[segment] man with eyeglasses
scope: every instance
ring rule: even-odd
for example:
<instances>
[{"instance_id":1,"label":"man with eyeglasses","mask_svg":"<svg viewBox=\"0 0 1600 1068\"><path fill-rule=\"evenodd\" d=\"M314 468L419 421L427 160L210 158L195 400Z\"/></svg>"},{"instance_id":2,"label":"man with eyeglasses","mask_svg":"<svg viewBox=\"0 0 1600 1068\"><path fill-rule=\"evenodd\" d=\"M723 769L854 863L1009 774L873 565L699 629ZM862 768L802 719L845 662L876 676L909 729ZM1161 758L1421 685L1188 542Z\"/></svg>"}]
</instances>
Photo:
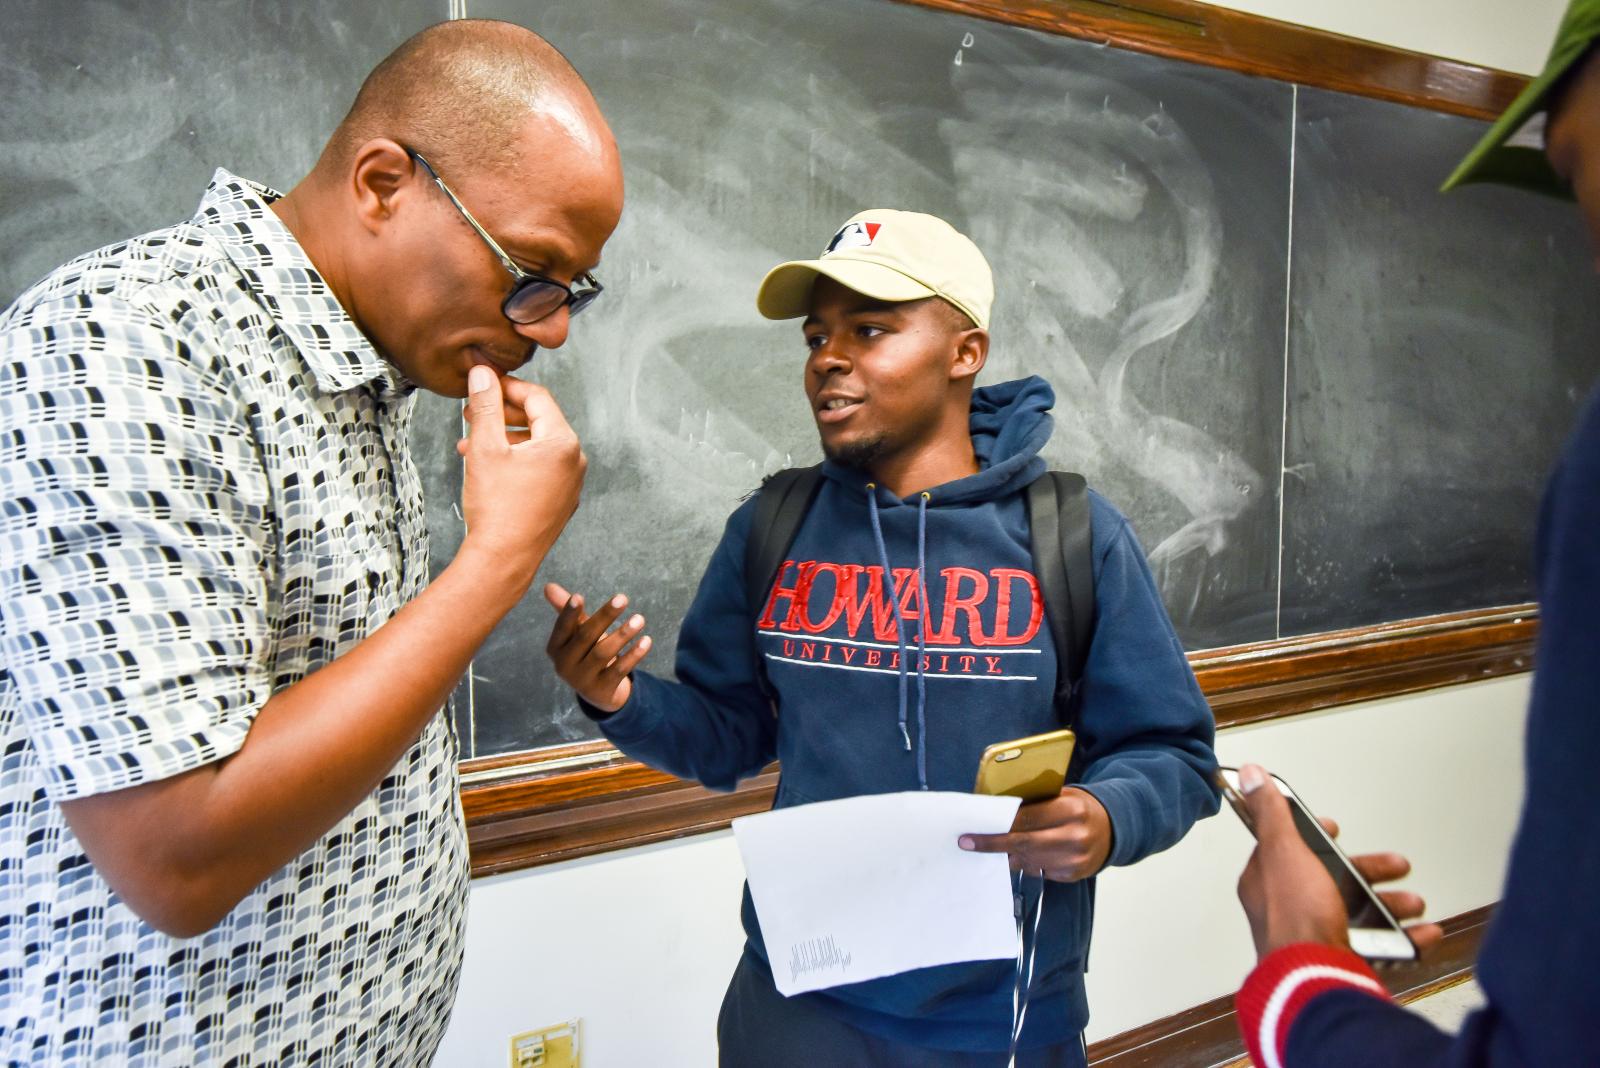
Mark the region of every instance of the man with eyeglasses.
<instances>
[{"instance_id":1,"label":"man with eyeglasses","mask_svg":"<svg viewBox=\"0 0 1600 1068\"><path fill-rule=\"evenodd\" d=\"M576 438L547 392L504 375L566 338L570 318L601 292L592 272L622 210L617 146L584 82L547 42L509 24L458 20L417 34L373 71L312 172L285 197L219 169L192 220L79 257L39 282L0 317L0 1064L428 1064L443 1034L459 974L468 867L451 726L440 710L476 648L523 593L575 507L585 464ZM415 388L469 398L463 504L468 530L458 555L430 584L420 484L407 447Z\"/></svg>"}]
</instances>

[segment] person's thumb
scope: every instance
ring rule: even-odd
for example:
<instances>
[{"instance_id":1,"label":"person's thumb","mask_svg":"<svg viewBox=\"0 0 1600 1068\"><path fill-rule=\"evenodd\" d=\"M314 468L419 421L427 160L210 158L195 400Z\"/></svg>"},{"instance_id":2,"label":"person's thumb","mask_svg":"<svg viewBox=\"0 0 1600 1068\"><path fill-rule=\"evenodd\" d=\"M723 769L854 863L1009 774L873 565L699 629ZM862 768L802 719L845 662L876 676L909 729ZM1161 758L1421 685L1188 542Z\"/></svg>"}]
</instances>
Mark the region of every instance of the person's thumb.
<instances>
[{"instance_id":1,"label":"person's thumb","mask_svg":"<svg viewBox=\"0 0 1600 1068\"><path fill-rule=\"evenodd\" d=\"M1265 770L1259 766L1247 764L1240 768L1239 781L1246 805L1250 813L1256 836L1263 846L1269 846L1286 835L1297 837L1288 803Z\"/></svg>"},{"instance_id":2,"label":"person's thumb","mask_svg":"<svg viewBox=\"0 0 1600 1068\"><path fill-rule=\"evenodd\" d=\"M472 416L468 435L469 449L477 442L501 443L505 441L505 419L502 404L502 390L498 377L490 368L476 364L470 370L468 376L469 402Z\"/></svg>"}]
</instances>

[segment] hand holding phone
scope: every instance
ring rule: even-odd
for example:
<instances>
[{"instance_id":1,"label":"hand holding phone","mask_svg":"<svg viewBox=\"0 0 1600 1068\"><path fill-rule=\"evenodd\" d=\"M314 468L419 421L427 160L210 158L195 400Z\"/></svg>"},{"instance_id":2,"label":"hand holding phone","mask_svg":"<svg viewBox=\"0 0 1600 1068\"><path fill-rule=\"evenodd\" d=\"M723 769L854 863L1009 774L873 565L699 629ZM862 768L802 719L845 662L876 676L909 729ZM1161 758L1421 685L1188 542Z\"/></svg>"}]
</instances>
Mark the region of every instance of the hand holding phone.
<instances>
[{"instance_id":1,"label":"hand holding phone","mask_svg":"<svg viewBox=\"0 0 1600 1068\"><path fill-rule=\"evenodd\" d=\"M1432 924L1409 934L1396 917L1411 918L1423 912L1423 900L1410 893L1380 894L1371 887L1368 874L1379 880L1402 877L1409 869L1402 859L1384 855L1353 859L1346 856L1288 784L1276 776L1267 776L1274 793L1243 796L1239 770L1219 769L1219 786L1259 843L1240 882L1239 893L1251 922L1261 956L1286 944L1304 941L1344 944L1373 961L1407 961L1417 959L1416 933L1425 943L1438 935Z\"/></svg>"},{"instance_id":2,"label":"hand holding phone","mask_svg":"<svg viewBox=\"0 0 1600 1068\"><path fill-rule=\"evenodd\" d=\"M1072 731L1061 730L989 746L981 760L975 788L977 792L1019 797L1024 800L1010 834L964 834L959 840L960 848L981 852L1008 853L1012 869L1039 873L1055 881L1073 881L1095 875L1104 865L1109 855L1112 834L1109 815L1096 797L1083 788L1062 787L1073 744Z\"/></svg>"}]
</instances>

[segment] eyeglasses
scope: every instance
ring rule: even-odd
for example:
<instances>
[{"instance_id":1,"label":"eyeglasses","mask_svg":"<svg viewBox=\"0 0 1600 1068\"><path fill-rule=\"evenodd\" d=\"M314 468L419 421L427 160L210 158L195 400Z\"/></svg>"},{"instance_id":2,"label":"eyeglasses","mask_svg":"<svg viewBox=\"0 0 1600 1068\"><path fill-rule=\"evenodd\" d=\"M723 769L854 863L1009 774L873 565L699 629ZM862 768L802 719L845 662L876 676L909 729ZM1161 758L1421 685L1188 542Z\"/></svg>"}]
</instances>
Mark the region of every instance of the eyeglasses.
<instances>
[{"instance_id":1,"label":"eyeglasses","mask_svg":"<svg viewBox=\"0 0 1600 1068\"><path fill-rule=\"evenodd\" d=\"M527 271L518 266L471 214L420 153L408 148L407 153L445 194L458 211L490 248L516 282L502 304L503 314L514 323L526 325L540 321L565 306L569 307L569 315L575 315L591 303L603 290L603 286L590 271L575 278L577 289L545 276Z\"/></svg>"}]
</instances>

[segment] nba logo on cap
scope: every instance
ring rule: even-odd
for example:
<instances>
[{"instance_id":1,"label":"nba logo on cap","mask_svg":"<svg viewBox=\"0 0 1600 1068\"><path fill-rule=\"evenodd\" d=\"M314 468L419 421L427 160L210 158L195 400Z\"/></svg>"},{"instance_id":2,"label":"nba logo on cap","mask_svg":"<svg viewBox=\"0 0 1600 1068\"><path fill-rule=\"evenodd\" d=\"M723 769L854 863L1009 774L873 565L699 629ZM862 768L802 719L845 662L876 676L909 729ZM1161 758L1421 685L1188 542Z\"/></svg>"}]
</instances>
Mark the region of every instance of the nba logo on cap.
<instances>
[{"instance_id":1,"label":"nba logo on cap","mask_svg":"<svg viewBox=\"0 0 1600 1068\"><path fill-rule=\"evenodd\" d=\"M882 223L870 222L850 222L843 226L834 236L822 254L826 256L839 250L854 247L871 247L881 227Z\"/></svg>"}]
</instances>

